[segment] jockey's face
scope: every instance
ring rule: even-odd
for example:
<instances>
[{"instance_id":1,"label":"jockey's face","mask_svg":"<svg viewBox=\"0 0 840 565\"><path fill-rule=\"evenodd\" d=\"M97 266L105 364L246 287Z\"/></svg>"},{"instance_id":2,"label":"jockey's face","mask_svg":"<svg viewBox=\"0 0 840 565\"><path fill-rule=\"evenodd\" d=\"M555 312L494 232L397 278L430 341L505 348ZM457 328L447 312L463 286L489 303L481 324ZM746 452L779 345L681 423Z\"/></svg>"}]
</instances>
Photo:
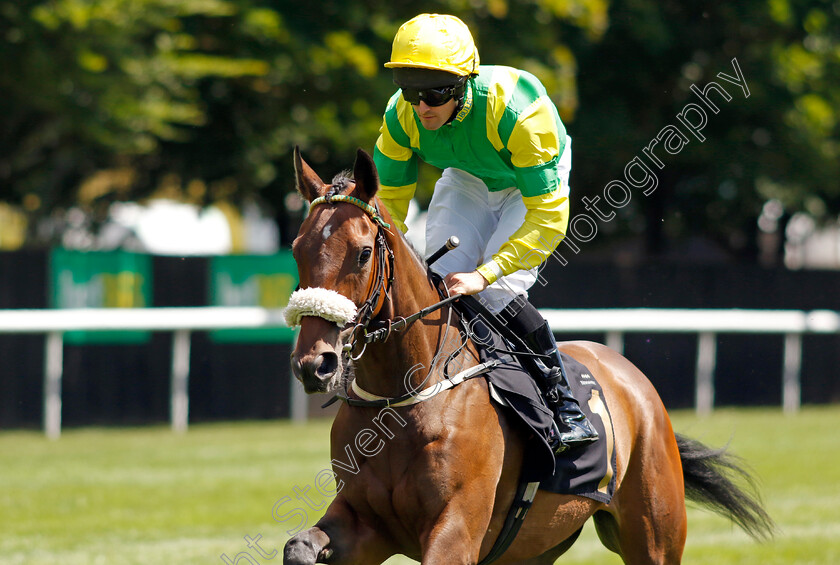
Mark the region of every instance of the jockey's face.
<instances>
[{"instance_id":1,"label":"jockey's face","mask_svg":"<svg viewBox=\"0 0 840 565\"><path fill-rule=\"evenodd\" d=\"M456 99L454 98L439 106L429 106L421 99L417 105L412 105L424 128L428 130L436 130L446 124L455 110L457 103Z\"/></svg>"}]
</instances>

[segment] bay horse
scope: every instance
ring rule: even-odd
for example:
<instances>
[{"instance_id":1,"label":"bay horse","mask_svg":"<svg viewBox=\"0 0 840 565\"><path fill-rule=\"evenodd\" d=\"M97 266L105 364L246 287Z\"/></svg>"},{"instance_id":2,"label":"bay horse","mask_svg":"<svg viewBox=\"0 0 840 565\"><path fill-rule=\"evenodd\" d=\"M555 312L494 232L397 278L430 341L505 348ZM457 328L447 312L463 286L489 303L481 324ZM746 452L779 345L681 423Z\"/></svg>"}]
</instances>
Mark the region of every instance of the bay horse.
<instances>
[{"instance_id":1,"label":"bay horse","mask_svg":"<svg viewBox=\"0 0 840 565\"><path fill-rule=\"evenodd\" d=\"M352 368L353 383L345 397L390 399L375 407L342 403L331 429L331 451L337 494L323 516L313 527L290 538L284 549L285 565L364 565L381 563L394 554L403 554L424 564L477 564L488 554L505 521L522 469L524 438L504 408L491 401L486 378L475 378L421 400L417 392L446 381L443 359L457 359L463 369L479 363L475 346L457 331L453 309L449 305L426 312L425 317L410 316L441 300L421 257L410 247L377 197L378 176L370 155L359 149L352 175L338 176L326 185L294 149L297 189L312 205L293 245L301 290L313 305L297 299L300 332L291 359L293 373L309 394L340 389ZM616 490L609 504L578 496L539 491L517 537L496 563L551 564L572 545L585 522L592 516L601 542L630 565L680 564L687 533L685 497L726 515L757 540L772 536L773 525L754 492L737 485L729 476L745 473L729 455L675 434L663 404L649 380L624 356L596 342L561 342L560 349L586 366L601 385L612 415L616 458ZM375 326L387 339L360 345L359 336Z\"/></svg>"}]
</instances>

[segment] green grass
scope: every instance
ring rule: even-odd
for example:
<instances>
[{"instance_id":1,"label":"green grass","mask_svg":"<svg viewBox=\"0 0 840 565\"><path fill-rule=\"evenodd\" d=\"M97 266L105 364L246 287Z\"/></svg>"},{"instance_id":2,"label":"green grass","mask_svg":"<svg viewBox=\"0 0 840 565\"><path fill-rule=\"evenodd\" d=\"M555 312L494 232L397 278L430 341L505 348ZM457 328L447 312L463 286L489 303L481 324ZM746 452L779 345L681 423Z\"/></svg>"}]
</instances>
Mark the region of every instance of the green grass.
<instances>
[{"instance_id":1,"label":"green grass","mask_svg":"<svg viewBox=\"0 0 840 565\"><path fill-rule=\"evenodd\" d=\"M167 428L69 430L57 441L49 441L37 432L0 432L0 565L121 565L222 563L221 553L231 557L246 550L260 563L280 564L283 544L295 520L278 523L271 515L276 501L306 489L313 506L326 502L314 489L316 475L328 465L328 422L321 421L301 426L284 423L242 423L193 426L187 434L174 434ZM781 528L775 541L758 545L722 518L690 506L689 533L684 562L693 564L830 565L840 564L840 448L840 407L806 409L797 416L785 417L776 409L718 411L703 420L686 411L672 414L676 430L717 447L730 441L732 451L743 457L760 479L767 508ZM619 564L620 560L601 546L589 524L577 544L558 562L566 564ZM245 536L262 536L259 544L266 552L279 551L272 559L260 557L246 546ZM285 513L294 508L307 511L307 524L312 525L320 514L295 501L283 506ZM389 564L414 563L397 556Z\"/></svg>"}]
</instances>

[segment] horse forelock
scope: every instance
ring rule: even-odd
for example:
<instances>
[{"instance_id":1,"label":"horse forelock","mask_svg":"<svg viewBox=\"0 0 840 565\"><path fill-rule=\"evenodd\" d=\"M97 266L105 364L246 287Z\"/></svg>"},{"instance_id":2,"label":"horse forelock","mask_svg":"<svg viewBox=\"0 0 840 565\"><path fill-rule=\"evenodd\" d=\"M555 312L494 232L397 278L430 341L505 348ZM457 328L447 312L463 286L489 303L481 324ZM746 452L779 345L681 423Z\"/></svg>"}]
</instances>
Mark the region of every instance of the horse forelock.
<instances>
[{"instance_id":1,"label":"horse forelock","mask_svg":"<svg viewBox=\"0 0 840 565\"><path fill-rule=\"evenodd\" d=\"M355 183L353 176L352 171L348 170L344 170L333 177L330 188L326 196L329 198L336 195L342 194L347 191L350 185Z\"/></svg>"},{"instance_id":2,"label":"horse forelock","mask_svg":"<svg viewBox=\"0 0 840 565\"><path fill-rule=\"evenodd\" d=\"M348 169L340 172L333 177L331 183L325 196L329 199L330 197L342 194L348 194L355 186L353 171ZM391 241L399 240L408 253L417 263L421 268L424 273L428 271L427 265L424 257L406 237L398 229L392 228L386 231L392 235ZM325 226L322 225L318 230L310 230L310 234L322 233L322 237L311 240L320 242L326 239L323 235L323 230ZM381 210L382 205L380 201L379 205ZM332 218L332 213L328 217ZM330 235L335 232L330 231Z\"/></svg>"}]
</instances>

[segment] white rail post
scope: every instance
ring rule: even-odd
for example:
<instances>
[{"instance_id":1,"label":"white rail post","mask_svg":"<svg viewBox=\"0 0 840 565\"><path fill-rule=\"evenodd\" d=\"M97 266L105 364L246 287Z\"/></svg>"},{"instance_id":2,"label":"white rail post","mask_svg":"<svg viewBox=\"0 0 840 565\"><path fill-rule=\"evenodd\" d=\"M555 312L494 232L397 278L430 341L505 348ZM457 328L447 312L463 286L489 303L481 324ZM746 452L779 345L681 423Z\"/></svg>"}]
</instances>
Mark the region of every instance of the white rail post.
<instances>
[{"instance_id":1,"label":"white rail post","mask_svg":"<svg viewBox=\"0 0 840 565\"><path fill-rule=\"evenodd\" d=\"M289 387L290 417L292 422L297 423L303 423L307 421L309 409L309 399L302 385L290 369L289 376ZM293 351L296 345L297 337L291 342Z\"/></svg>"},{"instance_id":2,"label":"white rail post","mask_svg":"<svg viewBox=\"0 0 840 565\"><path fill-rule=\"evenodd\" d=\"M171 426L174 432L186 432L188 425L189 403L188 388L190 361L190 331L181 329L174 332L172 346L171 402L170 408L171 414Z\"/></svg>"},{"instance_id":3,"label":"white rail post","mask_svg":"<svg viewBox=\"0 0 840 565\"><path fill-rule=\"evenodd\" d=\"M45 355L43 423L46 436L50 439L58 439L61 433L62 419L62 383L63 361L63 333L59 331L47 332L45 343Z\"/></svg>"},{"instance_id":4,"label":"white rail post","mask_svg":"<svg viewBox=\"0 0 840 565\"><path fill-rule=\"evenodd\" d=\"M707 415L713 410L714 404L714 374L716 363L716 334L711 332L701 332L698 337L698 347L696 373L696 392L695 397L697 414L702 415Z\"/></svg>"},{"instance_id":5,"label":"white rail post","mask_svg":"<svg viewBox=\"0 0 840 565\"><path fill-rule=\"evenodd\" d=\"M785 336L784 351L783 392L783 409L785 413L790 414L798 412L800 408L801 398L801 387L800 378L801 366L802 338L801 334L795 333L788 333Z\"/></svg>"},{"instance_id":6,"label":"white rail post","mask_svg":"<svg viewBox=\"0 0 840 565\"><path fill-rule=\"evenodd\" d=\"M307 421L308 417L308 407L309 401L308 396L305 392L301 383L295 378L293 374L290 374L290 412L291 420L296 423L302 423Z\"/></svg>"},{"instance_id":7,"label":"white rail post","mask_svg":"<svg viewBox=\"0 0 840 565\"><path fill-rule=\"evenodd\" d=\"M290 369L289 376L290 417L293 423L303 423L307 421L309 404L308 396L305 392L301 382L300 383ZM291 343L293 352L296 345L297 337Z\"/></svg>"},{"instance_id":8,"label":"white rail post","mask_svg":"<svg viewBox=\"0 0 840 565\"><path fill-rule=\"evenodd\" d=\"M623 355L624 351L624 342L623 333L620 331L608 331L606 334L606 345L610 348L619 353Z\"/></svg>"}]
</instances>

